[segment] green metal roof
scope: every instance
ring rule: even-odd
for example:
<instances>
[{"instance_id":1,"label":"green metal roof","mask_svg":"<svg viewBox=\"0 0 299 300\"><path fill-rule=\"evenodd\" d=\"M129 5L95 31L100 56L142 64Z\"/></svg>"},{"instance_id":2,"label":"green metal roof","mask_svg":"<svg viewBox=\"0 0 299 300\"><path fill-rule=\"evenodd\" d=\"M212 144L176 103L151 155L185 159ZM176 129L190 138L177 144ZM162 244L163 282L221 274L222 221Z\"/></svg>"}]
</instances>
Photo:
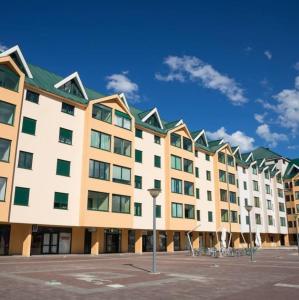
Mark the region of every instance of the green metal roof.
<instances>
[{"instance_id":1,"label":"green metal roof","mask_svg":"<svg viewBox=\"0 0 299 300\"><path fill-rule=\"evenodd\" d=\"M298 168L297 170L296 168L294 172L294 168L290 174L289 172L291 168L292 168L294 164L295 165L299 168L299 158L298 158L291 160L289 163L284 175L284 179L290 179L297 175L299 172Z\"/></svg>"},{"instance_id":2,"label":"green metal roof","mask_svg":"<svg viewBox=\"0 0 299 300\"><path fill-rule=\"evenodd\" d=\"M267 159L265 160L277 159L282 158L282 156L274 152L268 148L262 147L260 147L252 151L254 160L258 160Z\"/></svg>"},{"instance_id":3,"label":"green metal roof","mask_svg":"<svg viewBox=\"0 0 299 300\"><path fill-rule=\"evenodd\" d=\"M209 148L210 147L218 146L221 141L221 139L217 139L219 140L208 141ZM223 145L222 143L221 145Z\"/></svg>"}]
</instances>

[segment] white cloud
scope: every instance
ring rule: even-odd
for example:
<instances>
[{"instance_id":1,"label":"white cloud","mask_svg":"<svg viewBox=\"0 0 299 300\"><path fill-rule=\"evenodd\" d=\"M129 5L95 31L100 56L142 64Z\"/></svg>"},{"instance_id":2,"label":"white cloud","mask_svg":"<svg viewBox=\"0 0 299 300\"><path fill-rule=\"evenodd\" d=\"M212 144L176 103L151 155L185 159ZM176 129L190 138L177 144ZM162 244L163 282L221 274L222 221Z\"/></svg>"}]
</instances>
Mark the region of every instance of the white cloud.
<instances>
[{"instance_id":1,"label":"white cloud","mask_svg":"<svg viewBox=\"0 0 299 300\"><path fill-rule=\"evenodd\" d=\"M268 124L261 124L257 129L256 131L257 135L261 137L263 139L272 147L276 147L279 142L283 141L287 141L288 139L286 135L281 133L271 132L270 128L269 128Z\"/></svg>"},{"instance_id":2,"label":"white cloud","mask_svg":"<svg viewBox=\"0 0 299 300\"><path fill-rule=\"evenodd\" d=\"M267 113L261 114L259 114L255 113L254 116L255 120L260 123L264 123L264 119Z\"/></svg>"},{"instance_id":3,"label":"white cloud","mask_svg":"<svg viewBox=\"0 0 299 300\"><path fill-rule=\"evenodd\" d=\"M217 130L218 131L212 132L207 131L206 133L209 139L213 140L218 139L222 139L226 142L230 143L233 146L240 146L240 151L242 152L246 152L250 151L254 149L254 138L248 136L244 133L243 132L238 130L231 134L228 134L225 128L223 127L222 127Z\"/></svg>"},{"instance_id":4,"label":"white cloud","mask_svg":"<svg viewBox=\"0 0 299 300\"><path fill-rule=\"evenodd\" d=\"M265 50L267 51L264 51L264 55L266 56L268 60L271 60L272 58L272 54L269 50Z\"/></svg>"},{"instance_id":5,"label":"white cloud","mask_svg":"<svg viewBox=\"0 0 299 300\"><path fill-rule=\"evenodd\" d=\"M299 61L294 64L294 69L298 71L299 71Z\"/></svg>"},{"instance_id":6,"label":"white cloud","mask_svg":"<svg viewBox=\"0 0 299 300\"><path fill-rule=\"evenodd\" d=\"M0 51L2 52L8 49L8 47L0 42Z\"/></svg>"},{"instance_id":7,"label":"white cloud","mask_svg":"<svg viewBox=\"0 0 299 300\"><path fill-rule=\"evenodd\" d=\"M201 84L207 88L216 90L220 92L226 96L233 104L238 105L245 103L247 100L244 95L244 91L234 79L220 73L212 66L203 62L198 57L184 56L180 57L176 56L169 56L163 61L169 68L169 73L165 76L158 73L155 75L156 79L163 81L178 81L183 82L189 80L197 82Z\"/></svg>"},{"instance_id":8,"label":"white cloud","mask_svg":"<svg viewBox=\"0 0 299 300\"><path fill-rule=\"evenodd\" d=\"M128 73L127 71L120 74L113 74L109 76L106 77L107 81L108 81L106 87L109 90L111 90L117 93L124 93L128 99L132 102L137 102L140 100L140 96L138 94L139 88L137 84L132 81L127 77Z\"/></svg>"}]
</instances>

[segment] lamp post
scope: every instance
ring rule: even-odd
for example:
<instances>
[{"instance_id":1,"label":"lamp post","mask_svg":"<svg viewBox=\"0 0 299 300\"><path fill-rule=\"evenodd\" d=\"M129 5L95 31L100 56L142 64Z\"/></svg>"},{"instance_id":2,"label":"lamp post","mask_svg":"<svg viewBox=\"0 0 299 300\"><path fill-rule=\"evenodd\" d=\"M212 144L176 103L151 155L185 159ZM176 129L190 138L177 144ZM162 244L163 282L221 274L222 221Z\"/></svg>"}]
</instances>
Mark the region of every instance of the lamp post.
<instances>
[{"instance_id":1,"label":"lamp post","mask_svg":"<svg viewBox=\"0 0 299 300\"><path fill-rule=\"evenodd\" d=\"M252 205L246 205L245 208L247 210L248 214L249 227L250 241L250 252L251 262L253 262L253 256L252 241L252 234L251 227L250 212L252 209Z\"/></svg>"},{"instance_id":2,"label":"lamp post","mask_svg":"<svg viewBox=\"0 0 299 300\"><path fill-rule=\"evenodd\" d=\"M153 199L153 255L152 268L152 272L153 274L157 273L156 268L156 199L160 193L161 191L161 189L154 188L152 189L148 189L148 191Z\"/></svg>"},{"instance_id":3,"label":"lamp post","mask_svg":"<svg viewBox=\"0 0 299 300\"><path fill-rule=\"evenodd\" d=\"M297 240L298 254L299 256L299 229L298 231L299 225L299 213L296 213L295 216L296 228Z\"/></svg>"}]
</instances>

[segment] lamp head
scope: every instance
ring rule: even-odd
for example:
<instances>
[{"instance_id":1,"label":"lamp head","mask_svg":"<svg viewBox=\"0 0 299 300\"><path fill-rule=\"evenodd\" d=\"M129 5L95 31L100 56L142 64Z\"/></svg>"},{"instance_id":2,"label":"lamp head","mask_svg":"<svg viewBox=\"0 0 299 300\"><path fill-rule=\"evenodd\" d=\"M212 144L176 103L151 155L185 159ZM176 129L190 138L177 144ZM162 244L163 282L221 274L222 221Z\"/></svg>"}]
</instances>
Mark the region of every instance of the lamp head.
<instances>
[{"instance_id":1,"label":"lamp head","mask_svg":"<svg viewBox=\"0 0 299 300\"><path fill-rule=\"evenodd\" d=\"M250 212L252 210L253 206L251 205L246 205L245 208L247 211L248 212Z\"/></svg>"},{"instance_id":2,"label":"lamp head","mask_svg":"<svg viewBox=\"0 0 299 300\"><path fill-rule=\"evenodd\" d=\"M148 189L148 191L153 198L157 198L158 194L159 195L161 191L161 189L153 188L152 189Z\"/></svg>"}]
</instances>

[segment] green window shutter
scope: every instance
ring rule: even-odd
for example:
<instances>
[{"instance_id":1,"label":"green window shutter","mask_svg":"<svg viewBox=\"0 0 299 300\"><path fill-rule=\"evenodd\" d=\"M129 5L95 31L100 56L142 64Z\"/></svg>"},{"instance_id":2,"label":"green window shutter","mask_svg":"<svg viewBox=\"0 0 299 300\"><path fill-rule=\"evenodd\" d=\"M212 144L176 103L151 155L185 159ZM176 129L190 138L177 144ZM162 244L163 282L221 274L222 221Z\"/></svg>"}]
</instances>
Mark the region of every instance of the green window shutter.
<instances>
[{"instance_id":1,"label":"green window shutter","mask_svg":"<svg viewBox=\"0 0 299 300\"><path fill-rule=\"evenodd\" d=\"M134 215L137 216L142 216L142 203L134 203Z\"/></svg>"},{"instance_id":2,"label":"green window shutter","mask_svg":"<svg viewBox=\"0 0 299 300\"><path fill-rule=\"evenodd\" d=\"M34 135L35 135L36 127L36 120L30 118L24 117L23 116L22 132L27 134Z\"/></svg>"},{"instance_id":3,"label":"green window shutter","mask_svg":"<svg viewBox=\"0 0 299 300\"><path fill-rule=\"evenodd\" d=\"M213 222L213 213L210 211L208 211L208 222Z\"/></svg>"},{"instance_id":4,"label":"green window shutter","mask_svg":"<svg viewBox=\"0 0 299 300\"><path fill-rule=\"evenodd\" d=\"M137 175L135 175L135 188L140 189L142 189L142 177Z\"/></svg>"},{"instance_id":5,"label":"green window shutter","mask_svg":"<svg viewBox=\"0 0 299 300\"><path fill-rule=\"evenodd\" d=\"M199 199L200 199L200 192L199 188L196 188L196 198Z\"/></svg>"},{"instance_id":6,"label":"green window shutter","mask_svg":"<svg viewBox=\"0 0 299 300\"><path fill-rule=\"evenodd\" d=\"M156 218L161 218L161 205L156 205Z\"/></svg>"},{"instance_id":7,"label":"green window shutter","mask_svg":"<svg viewBox=\"0 0 299 300\"><path fill-rule=\"evenodd\" d=\"M28 90L27 89L26 96L26 100L37 104L39 103L39 94L36 93L32 91Z\"/></svg>"},{"instance_id":8,"label":"green window shutter","mask_svg":"<svg viewBox=\"0 0 299 300\"><path fill-rule=\"evenodd\" d=\"M142 151L138 150L135 150L135 162L143 163L142 162Z\"/></svg>"},{"instance_id":9,"label":"green window shutter","mask_svg":"<svg viewBox=\"0 0 299 300\"><path fill-rule=\"evenodd\" d=\"M59 159L57 161L56 175L66 176L70 176L70 161L67 161Z\"/></svg>"},{"instance_id":10,"label":"green window shutter","mask_svg":"<svg viewBox=\"0 0 299 300\"><path fill-rule=\"evenodd\" d=\"M19 153L18 168L31 169L32 169L32 166L33 154L28 152L20 151Z\"/></svg>"},{"instance_id":11,"label":"green window shutter","mask_svg":"<svg viewBox=\"0 0 299 300\"><path fill-rule=\"evenodd\" d=\"M135 131L135 136L139 138L142 138L143 136L143 131L140 129L136 128Z\"/></svg>"},{"instance_id":12,"label":"green window shutter","mask_svg":"<svg viewBox=\"0 0 299 300\"><path fill-rule=\"evenodd\" d=\"M15 190L14 201L14 205L28 206L29 201L29 197L30 189L28 188L20 187L16 187Z\"/></svg>"},{"instance_id":13,"label":"green window shutter","mask_svg":"<svg viewBox=\"0 0 299 300\"><path fill-rule=\"evenodd\" d=\"M159 180L155 179L154 182L154 188L159 189L161 189L161 180Z\"/></svg>"},{"instance_id":14,"label":"green window shutter","mask_svg":"<svg viewBox=\"0 0 299 300\"><path fill-rule=\"evenodd\" d=\"M70 145L72 144L72 140L73 132L70 130L64 128L60 128L59 137L59 142L64 143Z\"/></svg>"},{"instance_id":15,"label":"green window shutter","mask_svg":"<svg viewBox=\"0 0 299 300\"><path fill-rule=\"evenodd\" d=\"M199 175L199 171L198 167L195 167L195 175L198 179Z\"/></svg>"},{"instance_id":16,"label":"green window shutter","mask_svg":"<svg viewBox=\"0 0 299 300\"><path fill-rule=\"evenodd\" d=\"M67 193L55 192L54 199L54 208L59 209L67 209L68 207L68 195Z\"/></svg>"},{"instance_id":17,"label":"green window shutter","mask_svg":"<svg viewBox=\"0 0 299 300\"><path fill-rule=\"evenodd\" d=\"M127 114L117 110L115 110L115 115L119 116L120 117L125 118L129 120L131 120L131 117Z\"/></svg>"},{"instance_id":18,"label":"green window shutter","mask_svg":"<svg viewBox=\"0 0 299 300\"><path fill-rule=\"evenodd\" d=\"M154 157L154 165L155 167L159 167L160 169L161 165L161 157L156 155Z\"/></svg>"}]
</instances>

